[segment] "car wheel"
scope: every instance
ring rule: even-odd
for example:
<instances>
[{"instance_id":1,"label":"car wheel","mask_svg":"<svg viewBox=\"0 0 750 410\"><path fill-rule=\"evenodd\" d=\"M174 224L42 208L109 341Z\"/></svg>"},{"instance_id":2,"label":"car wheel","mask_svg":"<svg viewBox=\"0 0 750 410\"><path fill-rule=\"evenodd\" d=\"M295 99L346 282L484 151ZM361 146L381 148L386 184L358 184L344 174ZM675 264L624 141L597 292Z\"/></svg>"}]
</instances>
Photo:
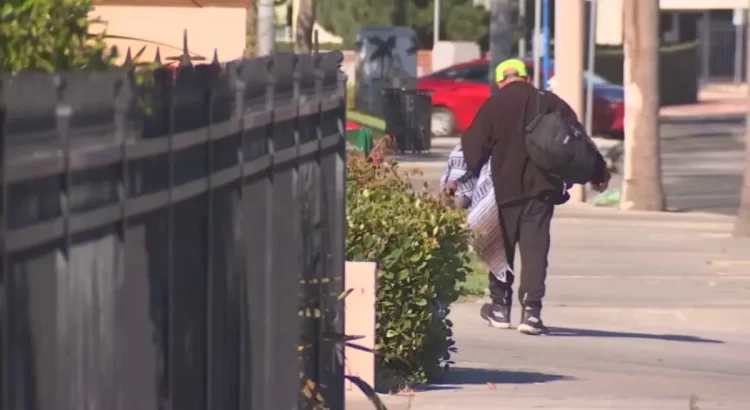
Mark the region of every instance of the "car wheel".
<instances>
[{"instance_id":1,"label":"car wheel","mask_svg":"<svg viewBox=\"0 0 750 410\"><path fill-rule=\"evenodd\" d=\"M438 137L445 137L452 136L455 132L456 119L453 113L449 109L442 107L432 108L431 119L431 131L433 136Z\"/></svg>"}]
</instances>

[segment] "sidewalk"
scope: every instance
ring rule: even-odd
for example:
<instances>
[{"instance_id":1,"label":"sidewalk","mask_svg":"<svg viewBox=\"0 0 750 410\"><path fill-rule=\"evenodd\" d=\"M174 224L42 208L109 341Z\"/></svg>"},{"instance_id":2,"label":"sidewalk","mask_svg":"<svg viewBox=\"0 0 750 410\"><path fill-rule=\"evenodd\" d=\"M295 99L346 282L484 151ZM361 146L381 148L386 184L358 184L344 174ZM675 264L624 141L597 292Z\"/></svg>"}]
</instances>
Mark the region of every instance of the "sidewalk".
<instances>
[{"instance_id":1,"label":"sidewalk","mask_svg":"<svg viewBox=\"0 0 750 410\"><path fill-rule=\"evenodd\" d=\"M457 304L451 312L458 352L455 365L442 386L432 386L409 397L384 395L384 399L390 410L491 409L572 409L689 410L691 397L698 397L694 408L745 410L750 402L750 321L750 260L750 242L729 237L730 218L717 215L631 212L565 205L553 221L553 237L544 318L552 333L538 338L490 328L478 316L479 303ZM371 409L369 403L352 400L346 410Z\"/></svg>"},{"instance_id":2,"label":"sidewalk","mask_svg":"<svg viewBox=\"0 0 750 410\"><path fill-rule=\"evenodd\" d=\"M715 83L702 86L699 92L698 102L694 104L661 107L660 114L663 119L678 120L706 118L733 118L744 117L748 110L747 93L747 87L743 84L736 85L732 83Z\"/></svg>"}]
</instances>

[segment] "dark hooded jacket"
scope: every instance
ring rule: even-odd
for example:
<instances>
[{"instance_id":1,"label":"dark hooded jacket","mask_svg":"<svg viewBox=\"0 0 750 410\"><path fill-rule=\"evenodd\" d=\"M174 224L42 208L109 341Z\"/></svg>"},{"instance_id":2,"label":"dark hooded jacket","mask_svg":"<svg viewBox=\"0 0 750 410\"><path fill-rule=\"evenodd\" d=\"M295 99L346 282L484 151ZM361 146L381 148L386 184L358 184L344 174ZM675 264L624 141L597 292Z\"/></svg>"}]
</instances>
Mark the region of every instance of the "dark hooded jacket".
<instances>
[{"instance_id":1,"label":"dark hooded jacket","mask_svg":"<svg viewBox=\"0 0 750 410\"><path fill-rule=\"evenodd\" d=\"M565 203L569 197L566 186L564 182L545 173L534 164L527 153L525 127L537 113L535 98L538 91L534 86L525 82L514 82L505 86L483 104L470 127L464 133L461 138L465 161L469 170L467 175L478 176L483 165L491 158L492 175L498 207L532 198L537 198L555 204ZM552 92L545 102L549 109L559 111L563 116L577 121L577 115L566 102ZM606 181L609 177L604 159L600 156L591 182L598 183Z\"/></svg>"}]
</instances>

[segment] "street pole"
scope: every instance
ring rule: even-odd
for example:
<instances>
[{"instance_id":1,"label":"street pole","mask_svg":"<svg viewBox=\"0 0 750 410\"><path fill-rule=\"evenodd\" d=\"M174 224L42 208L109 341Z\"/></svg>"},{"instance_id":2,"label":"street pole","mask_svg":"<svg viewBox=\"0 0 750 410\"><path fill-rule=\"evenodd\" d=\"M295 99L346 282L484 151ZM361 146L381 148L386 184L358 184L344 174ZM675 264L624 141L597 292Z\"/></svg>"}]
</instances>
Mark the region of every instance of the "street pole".
<instances>
[{"instance_id":1,"label":"street pole","mask_svg":"<svg viewBox=\"0 0 750 410\"><path fill-rule=\"evenodd\" d=\"M555 87L554 92L568 103L576 114L579 120L583 119L584 113L584 97L583 93L584 85L584 25L584 0L556 0L555 6ZM569 191L571 202L585 202L585 186L576 184Z\"/></svg>"},{"instance_id":2,"label":"street pole","mask_svg":"<svg viewBox=\"0 0 750 410\"><path fill-rule=\"evenodd\" d=\"M274 52L275 38L275 30L274 23L275 17L274 0L256 0L259 1L258 8L257 51L256 56L266 56L270 55Z\"/></svg>"},{"instance_id":3,"label":"street pole","mask_svg":"<svg viewBox=\"0 0 750 410\"><path fill-rule=\"evenodd\" d=\"M746 155L744 176L744 180L741 193L741 199L737 217L734 226L733 235L739 237L750 237L750 53L745 53L746 63L746 68L747 96L747 108L745 132L745 149ZM747 44L750 44L750 30L747 30ZM750 1L748 7L750 11Z\"/></svg>"},{"instance_id":4,"label":"street pole","mask_svg":"<svg viewBox=\"0 0 750 410\"><path fill-rule=\"evenodd\" d=\"M526 53L527 47L526 38L527 32L525 23L526 21L526 0L519 0L519 22L518 26L520 27L521 35L519 36L518 47L518 54L520 58L526 58Z\"/></svg>"},{"instance_id":5,"label":"street pole","mask_svg":"<svg viewBox=\"0 0 750 410\"><path fill-rule=\"evenodd\" d=\"M512 46L512 36L510 12L511 10L510 4L511 0L491 0L490 27L490 36L489 41L491 66L490 64L489 76L492 87L492 92L496 93L498 90L495 78L495 67L504 60L511 58Z\"/></svg>"},{"instance_id":6,"label":"street pole","mask_svg":"<svg viewBox=\"0 0 750 410\"><path fill-rule=\"evenodd\" d=\"M534 14L534 26L533 43L532 45L533 51L534 86L540 90L542 81L541 78L542 73L541 72L540 57L542 52L541 47L541 0L535 0Z\"/></svg>"},{"instance_id":7,"label":"street pole","mask_svg":"<svg viewBox=\"0 0 750 410\"><path fill-rule=\"evenodd\" d=\"M543 60L542 69L542 81L541 88L545 89L549 89L549 77L551 65L550 56L551 47L550 46L550 9L549 0L543 0L542 9L542 31L543 29L542 38L543 47L542 56ZM560 7L563 9L566 7Z\"/></svg>"},{"instance_id":8,"label":"street pole","mask_svg":"<svg viewBox=\"0 0 750 410\"><path fill-rule=\"evenodd\" d=\"M623 3L624 40L624 68L625 112L624 171L621 208L654 211L664 211L665 203L661 167L659 123L659 3L653 0L628 0Z\"/></svg>"},{"instance_id":9,"label":"street pole","mask_svg":"<svg viewBox=\"0 0 750 410\"><path fill-rule=\"evenodd\" d=\"M439 40L440 20L440 12L441 0L435 0L434 7L434 13L433 32L434 30L433 37L433 49Z\"/></svg>"},{"instance_id":10,"label":"street pole","mask_svg":"<svg viewBox=\"0 0 750 410\"><path fill-rule=\"evenodd\" d=\"M589 0L589 24L587 62L587 71L589 74L587 77L585 103L585 124L586 130L589 135L592 135L593 127L593 76L595 68L596 21L597 5L597 0Z\"/></svg>"},{"instance_id":11,"label":"street pole","mask_svg":"<svg viewBox=\"0 0 750 410\"><path fill-rule=\"evenodd\" d=\"M734 81L736 85L742 82L742 68L744 44L744 31L746 15L745 9L734 9L733 20L735 31L735 40L734 63Z\"/></svg>"}]
</instances>

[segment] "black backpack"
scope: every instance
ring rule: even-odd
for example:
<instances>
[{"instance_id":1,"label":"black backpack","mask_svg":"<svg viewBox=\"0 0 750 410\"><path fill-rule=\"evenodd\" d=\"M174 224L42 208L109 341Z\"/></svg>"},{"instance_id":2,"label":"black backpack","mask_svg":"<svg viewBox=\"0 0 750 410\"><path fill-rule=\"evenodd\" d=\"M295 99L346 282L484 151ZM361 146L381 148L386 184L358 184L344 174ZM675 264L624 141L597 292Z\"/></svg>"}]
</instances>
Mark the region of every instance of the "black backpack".
<instances>
[{"instance_id":1,"label":"black backpack","mask_svg":"<svg viewBox=\"0 0 750 410\"><path fill-rule=\"evenodd\" d=\"M560 113L549 108L547 91L539 91L535 99L536 114L526 128L526 145L529 157L544 172L561 179L567 183L585 184L591 181L594 174L595 167L600 154L596 146L586 132L584 128L577 120L564 118Z\"/></svg>"}]
</instances>

